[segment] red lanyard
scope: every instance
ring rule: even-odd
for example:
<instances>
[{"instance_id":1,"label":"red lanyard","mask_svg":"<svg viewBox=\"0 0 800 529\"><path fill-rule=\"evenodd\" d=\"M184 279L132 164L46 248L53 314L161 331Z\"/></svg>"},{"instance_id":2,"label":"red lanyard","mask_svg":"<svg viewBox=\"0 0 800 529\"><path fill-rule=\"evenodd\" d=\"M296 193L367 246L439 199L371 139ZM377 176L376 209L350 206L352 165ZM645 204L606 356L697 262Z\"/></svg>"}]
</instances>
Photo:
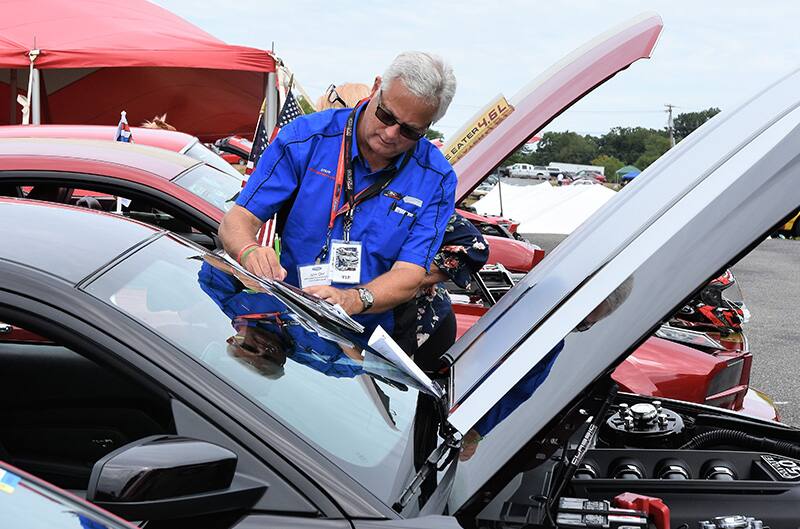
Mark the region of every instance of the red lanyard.
<instances>
[{"instance_id":1,"label":"red lanyard","mask_svg":"<svg viewBox=\"0 0 800 529\"><path fill-rule=\"evenodd\" d=\"M341 215L346 215L344 223L344 239L349 242L349 234L352 224L356 206L381 192L407 164L411 155L411 150L406 153L399 167L394 167L385 171L385 177L356 194L354 190L355 186L351 155L353 138L355 131L355 118L358 109L367 104L368 100L364 99L353 109L348 117L342 137L330 213L328 229L325 244L317 259L317 263L326 258L331 235L336 218ZM338 207L344 190L345 196L345 203Z\"/></svg>"}]
</instances>

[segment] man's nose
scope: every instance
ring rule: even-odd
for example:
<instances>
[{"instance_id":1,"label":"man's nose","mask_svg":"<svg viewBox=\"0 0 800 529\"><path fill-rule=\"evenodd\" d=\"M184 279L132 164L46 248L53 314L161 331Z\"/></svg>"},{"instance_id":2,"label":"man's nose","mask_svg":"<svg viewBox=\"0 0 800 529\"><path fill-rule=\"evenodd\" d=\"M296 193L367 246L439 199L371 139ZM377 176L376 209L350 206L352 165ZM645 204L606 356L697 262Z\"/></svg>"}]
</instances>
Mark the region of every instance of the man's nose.
<instances>
[{"instance_id":1,"label":"man's nose","mask_svg":"<svg viewBox=\"0 0 800 529\"><path fill-rule=\"evenodd\" d=\"M394 139L398 137L400 133L400 125L398 124L393 124L395 125L387 126L386 129L386 136L390 138L390 139Z\"/></svg>"}]
</instances>

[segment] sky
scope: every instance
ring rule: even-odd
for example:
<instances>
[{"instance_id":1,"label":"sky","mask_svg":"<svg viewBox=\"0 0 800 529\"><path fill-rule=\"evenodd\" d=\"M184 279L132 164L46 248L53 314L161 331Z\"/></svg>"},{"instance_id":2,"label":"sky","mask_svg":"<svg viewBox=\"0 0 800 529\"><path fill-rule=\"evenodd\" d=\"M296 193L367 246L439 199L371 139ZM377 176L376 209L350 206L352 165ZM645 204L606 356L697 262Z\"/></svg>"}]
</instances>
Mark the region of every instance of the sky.
<instances>
[{"instance_id":1,"label":"sky","mask_svg":"<svg viewBox=\"0 0 800 529\"><path fill-rule=\"evenodd\" d=\"M276 51L314 100L332 83L357 82L371 83L399 52L413 49L437 53L452 63L458 82L458 90L447 114L433 127L447 135L455 134L469 118L499 93L510 98L549 66L596 36L646 11L660 14L665 26L651 59L639 61L592 92L547 126L544 131L571 131L599 136L615 126L666 127L665 103L675 105L675 114L715 107L731 109L763 87L798 67L800 56L797 22L800 18L800 2L769 0L758 2L703 0L642 1L508 0L499 2L406 0L401 2L340 0L324 2L301 0L282 1L242 0L154 0L158 4L226 42Z\"/></svg>"}]
</instances>

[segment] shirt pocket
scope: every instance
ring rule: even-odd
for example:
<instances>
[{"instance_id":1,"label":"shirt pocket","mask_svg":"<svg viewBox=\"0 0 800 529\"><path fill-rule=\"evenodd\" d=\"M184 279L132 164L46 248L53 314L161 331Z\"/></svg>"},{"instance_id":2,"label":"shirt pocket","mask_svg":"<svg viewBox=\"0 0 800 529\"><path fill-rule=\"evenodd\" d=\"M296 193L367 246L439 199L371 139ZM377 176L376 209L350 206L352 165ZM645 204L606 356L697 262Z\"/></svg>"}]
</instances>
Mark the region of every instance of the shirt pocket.
<instances>
[{"instance_id":1,"label":"shirt pocket","mask_svg":"<svg viewBox=\"0 0 800 529\"><path fill-rule=\"evenodd\" d=\"M420 211L420 206L382 195L377 200L376 209L374 213L374 221L369 231L370 249L366 249L378 258L386 269L390 268L395 262L403 244L406 240L411 229L417 221L417 216Z\"/></svg>"}]
</instances>

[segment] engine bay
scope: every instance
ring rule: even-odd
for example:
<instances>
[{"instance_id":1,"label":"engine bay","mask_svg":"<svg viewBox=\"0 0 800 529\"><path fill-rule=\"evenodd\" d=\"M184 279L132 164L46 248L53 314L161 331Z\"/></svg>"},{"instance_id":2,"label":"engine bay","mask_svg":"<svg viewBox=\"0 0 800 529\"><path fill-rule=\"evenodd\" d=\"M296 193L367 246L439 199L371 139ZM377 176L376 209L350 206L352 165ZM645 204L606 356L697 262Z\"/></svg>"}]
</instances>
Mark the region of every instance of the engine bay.
<instances>
[{"instance_id":1,"label":"engine bay","mask_svg":"<svg viewBox=\"0 0 800 529\"><path fill-rule=\"evenodd\" d=\"M621 396L595 421L590 417L556 449L548 454L535 454L540 463L517 475L478 515L480 527L511 527L703 529L797 529L800 525L800 439L795 430L776 424L675 401L665 403L628 395ZM592 424L601 426L593 433Z\"/></svg>"}]
</instances>

